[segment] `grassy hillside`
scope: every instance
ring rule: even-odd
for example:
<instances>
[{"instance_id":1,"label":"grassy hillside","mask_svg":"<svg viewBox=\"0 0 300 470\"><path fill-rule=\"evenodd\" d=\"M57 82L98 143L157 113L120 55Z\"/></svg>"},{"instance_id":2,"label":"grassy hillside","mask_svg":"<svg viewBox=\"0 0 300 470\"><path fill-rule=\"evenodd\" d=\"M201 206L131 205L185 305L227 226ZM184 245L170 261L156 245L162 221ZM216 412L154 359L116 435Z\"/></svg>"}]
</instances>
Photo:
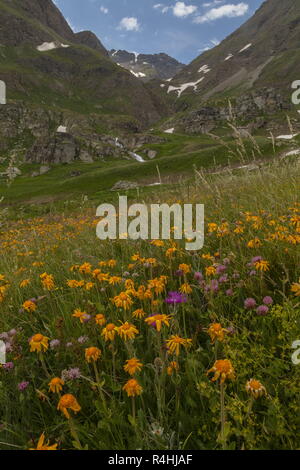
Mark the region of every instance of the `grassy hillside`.
<instances>
[{"instance_id":1,"label":"grassy hillside","mask_svg":"<svg viewBox=\"0 0 300 470\"><path fill-rule=\"evenodd\" d=\"M4 196L5 204L40 201L47 200L63 200L84 195L96 199L111 189L116 182L123 180L137 182L140 186L144 186L161 181L163 183L171 183L192 177L195 168L213 171L228 166L236 166L252 162L255 157L258 161L274 157L274 150L269 139L262 137L258 137L252 141L245 140L243 152L249 155L249 157L240 153L231 137L215 138L208 136L196 136L172 135L162 134L166 142L159 144L146 145L147 150L151 149L157 151L157 158L140 163L131 159L127 160L109 159L91 164L73 163L66 165L54 165L47 174L32 179L31 174L38 169L38 165L19 163L18 168L22 171L22 175L17 177L12 186L7 186L4 179L0 183L0 193ZM72 176L75 172L80 172L80 176ZM143 147L138 152L143 155Z\"/></svg>"}]
</instances>

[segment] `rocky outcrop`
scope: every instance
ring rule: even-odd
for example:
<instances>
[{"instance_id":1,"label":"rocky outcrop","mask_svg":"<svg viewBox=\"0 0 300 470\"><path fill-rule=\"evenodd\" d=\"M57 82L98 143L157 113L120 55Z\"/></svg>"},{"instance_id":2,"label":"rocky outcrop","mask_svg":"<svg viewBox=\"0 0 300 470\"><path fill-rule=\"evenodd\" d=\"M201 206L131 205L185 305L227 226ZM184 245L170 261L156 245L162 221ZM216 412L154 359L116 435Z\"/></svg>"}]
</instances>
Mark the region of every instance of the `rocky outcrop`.
<instances>
[{"instance_id":1,"label":"rocky outcrop","mask_svg":"<svg viewBox=\"0 0 300 470\"><path fill-rule=\"evenodd\" d=\"M134 182L128 181L119 181L110 189L113 191L119 191L123 190L136 189L138 186L138 184Z\"/></svg>"},{"instance_id":2,"label":"rocky outcrop","mask_svg":"<svg viewBox=\"0 0 300 470\"><path fill-rule=\"evenodd\" d=\"M82 31L75 34L76 41L81 44L85 45L101 53L102 55L107 56L109 55L108 52L95 34L89 31Z\"/></svg>"},{"instance_id":3,"label":"rocky outcrop","mask_svg":"<svg viewBox=\"0 0 300 470\"><path fill-rule=\"evenodd\" d=\"M248 124L243 128L250 133L253 129L262 127L268 123L267 115L268 116L289 108L289 103L284 100L279 92L271 88L251 92L234 100L233 99L231 110L228 106L204 106L187 114L183 117L176 121L176 127L185 132L190 134L209 133L222 122L230 120L233 115L239 122L244 122Z\"/></svg>"}]
</instances>

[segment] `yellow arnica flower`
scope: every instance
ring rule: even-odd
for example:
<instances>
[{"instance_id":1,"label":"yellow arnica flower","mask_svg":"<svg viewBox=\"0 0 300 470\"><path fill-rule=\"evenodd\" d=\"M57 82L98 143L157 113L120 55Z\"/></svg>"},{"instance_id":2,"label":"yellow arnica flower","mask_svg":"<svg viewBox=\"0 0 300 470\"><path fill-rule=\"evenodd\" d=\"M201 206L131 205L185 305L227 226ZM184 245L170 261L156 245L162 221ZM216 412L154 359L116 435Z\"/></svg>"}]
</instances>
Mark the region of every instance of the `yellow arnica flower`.
<instances>
[{"instance_id":1,"label":"yellow arnica flower","mask_svg":"<svg viewBox=\"0 0 300 470\"><path fill-rule=\"evenodd\" d=\"M247 243L247 247L250 248L258 248L263 245L262 244L262 243L259 238L255 237L257 238L253 238L253 240L251 240Z\"/></svg>"},{"instance_id":2,"label":"yellow arnica flower","mask_svg":"<svg viewBox=\"0 0 300 470\"><path fill-rule=\"evenodd\" d=\"M133 376L136 372L140 372L143 366L143 364L136 358L132 358L128 360L127 359L126 363L123 368L124 368L125 372L129 373L129 375Z\"/></svg>"},{"instance_id":3,"label":"yellow arnica flower","mask_svg":"<svg viewBox=\"0 0 300 470\"><path fill-rule=\"evenodd\" d=\"M29 343L30 345L30 352L40 352L47 351L47 350L49 346L49 338L46 337L41 334L36 334L31 338Z\"/></svg>"},{"instance_id":4,"label":"yellow arnica flower","mask_svg":"<svg viewBox=\"0 0 300 470\"><path fill-rule=\"evenodd\" d=\"M255 267L256 269L261 271L264 272L269 271L269 262L265 260L260 260L255 263Z\"/></svg>"},{"instance_id":5,"label":"yellow arnica flower","mask_svg":"<svg viewBox=\"0 0 300 470\"><path fill-rule=\"evenodd\" d=\"M116 306L118 308L122 308L125 310L126 310L132 306L133 302L130 296L125 292L121 292L119 295L114 297L113 302Z\"/></svg>"},{"instance_id":6,"label":"yellow arnica flower","mask_svg":"<svg viewBox=\"0 0 300 470\"><path fill-rule=\"evenodd\" d=\"M143 390L142 386L140 385L136 379L131 379L123 386L123 390L127 393L128 397L134 397L141 394Z\"/></svg>"},{"instance_id":7,"label":"yellow arnica flower","mask_svg":"<svg viewBox=\"0 0 300 470\"><path fill-rule=\"evenodd\" d=\"M137 334L139 334L139 332L137 328L132 324L128 322L126 322L121 325L121 326L117 328L118 333L121 338L125 340L125 341L134 339Z\"/></svg>"},{"instance_id":8,"label":"yellow arnica flower","mask_svg":"<svg viewBox=\"0 0 300 470\"><path fill-rule=\"evenodd\" d=\"M57 377L56 377L52 379L49 384L49 391L51 391L53 393L60 393L62 390L64 383L64 382L61 378Z\"/></svg>"},{"instance_id":9,"label":"yellow arnica flower","mask_svg":"<svg viewBox=\"0 0 300 470\"><path fill-rule=\"evenodd\" d=\"M153 240L151 243L151 245L158 247L162 247L164 246L164 242L161 240Z\"/></svg>"},{"instance_id":10,"label":"yellow arnica flower","mask_svg":"<svg viewBox=\"0 0 300 470\"><path fill-rule=\"evenodd\" d=\"M46 273L43 273L40 277L42 284L44 288L45 289L49 291L53 290L55 289L55 285L53 276Z\"/></svg>"},{"instance_id":11,"label":"yellow arnica flower","mask_svg":"<svg viewBox=\"0 0 300 470\"><path fill-rule=\"evenodd\" d=\"M53 451L57 450L57 444L51 445L49 445L49 441L46 441L45 443L45 434L43 433L40 437L36 448L32 448L28 450L35 451Z\"/></svg>"},{"instance_id":12,"label":"yellow arnica flower","mask_svg":"<svg viewBox=\"0 0 300 470\"><path fill-rule=\"evenodd\" d=\"M212 381L217 381L220 377L220 383L222 384L227 380L233 380L235 379L235 375L233 367L230 361L230 360L225 359L223 360L218 360L215 362L213 367L209 370L208 370L207 374L212 373L214 373L214 378L213 376Z\"/></svg>"},{"instance_id":13,"label":"yellow arnica flower","mask_svg":"<svg viewBox=\"0 0 300 470\"><path fill-rule=\"evenodd\" d=\"M133 312L132 311L132 315L135 319L136 318L142 319L146 314L143 309L138 309Z\"/></svg>"},{"instance_id":14,"label":"yellow arnica flower","mask_svg":"<svg viewBox=\"0 0 300 470\"><path fill-rule=\"evenodd\" d=\"M28 312L34 312L37 308L37 307L36 303L29 300L27 301L25 301L22 306L23 306L24 309Z\"/></svg>"},{"instance_id":15,"label":"yellow arnica flower","mask_svg":"<svg viewBox=\"0 0 300 470\"><path fill-rule=\"evenodd\" d=\"M86 262L87 263L83 263L79 268L79 272L83 274L90 274L92 269L92 265L91 264Z\"/></svg>"},{"instance_id":16,"label":"yellow arnica flower","mask_svg":"<svg viewBox=\"0 0 300 470\"><path fill-rule=\"evenodd\" d=\"M167 368L167 373L170 377L174 372L178 372L179 370L179 365L177 361L172 361Z\"/></svg>"},{"instance_id":17,"label":"yellow arnica flower","mask_svg":"<svg viewBox=\"0 0 300 470\"><path fill-rule=\"evenodd\" d=\"M145 321L149 326L153 326L155 327L157 331L161 331L162 326L163 324L167 326L169 326L169 322L171 318L171 316L170 315L162 314L155 314L145 319Z\"/></svg>"},{"instance_id":18,"label":"yellow arnica flower","mask_svg":"<svg viewBox=\"0 0 300 470\"><path fill-rule=\"evenodd\" d=\"M214 343L217 339L220 343L221 342L224 340L225 334L227 331L226 329L222 328L221 324L217 323L214 323L210 325L207 331L211 339L212 343Z\"/></svg>"},{"instance_id":19,"label":"yellow arnica flower","mask_svg":"<svg viewBox=\"0 0 300 470\"><path fill-rule=\"evenodd\" d=\"M264 395L266 395L266 389L261 383L261 382L255 379L250 379L246 384L246 390L252 397L256 399Z\"/></svg>"},{"instance_id":20,"label":"yellow arnica flower","mask_svg":"<svg viewBox=\"0 0 300 470\"><path fill-rule=\"evenodd\" d=\"M298 283L293 283L291 287L291 292L293 292L297 297L300 296L300 278Z\"/></svg>"},{"instance_id":21,"label":"yellow arnica flower","mask_svg":"<svg viewBox=\"0 0 300 470\"><path fill-rule=\"evenodd\" d=\"M85 289L88 291L90 291L93 287L94 289L95 283L91 282L87 282L85 285Z\"/></svg>"},{"instance_id":22,"label":"yellow arnica flower","mask_svg":"<svg viewBox=\"0 0 300 470\"><path fill-rule=\"evenodd\" d=\"M107 261L107 266L111 268L115 267L117 263L118 262L114 259L111 259Z\"/></svg>"},{"instance_id":23,"label":"yellow arnica flower","mask_svg":"<svg viewBox=\"0 0 300 470\"><path fill-rule=\"evenodd\" d=\"M125 282L125 286L126 290L130 290L131 291L135 289L135 285L133 280L129 279L128 278Z\"/></svg>"},{"instance_id":24,"label":"yellow arnica flower","mask_svg":"<svg viewBox=\"0 0 300 470\"><path fill-rule=\"evenodd\" d=\"M95 318L95 322L100 326L104 326L106 323L106 316L105 318L104 314L97 314Z\"/></svg>"},{"instance_id":25,"label":"yellow arnica flower","mask_svg":"<svg viewBox=\"0 0 300 470\"><path fill-rule=\"evenodd\" d=\"M140 300L144 300L151 299L153 294L151 290L146 288L145 286L141 285L135 293L134 295Z\"/></svg>"},{"instance_id":26,"label":"yellow arnica flower","mask_svg":"<svg viewBox=\"0 0 300 470\"><path fill-rule=\"evenodd\" d=\"M113 285L120 284L122 280L122 278L118 276L111 276L108 281L110 285Z\"/></svg>"},{"instance_id":27,"label":"yellow arnica flower","mask_svg":"<svg viewBox=\"0 0 300 470\"><path fill-rule=\"evenodd\" d=\"M190 273L191 271L191 266L187 264L184 263L179 265L179 270L186 274Z\"/></svg>"},{"instance_id":28,"label":"yellow arnica flower","mask_svg":"<svg viewBox=\"0 0 300 470\"><path fill-rule=\"evenodd\" d=\"M166 257L170 258L177 252L177 248L175 247L171 247L173 248L169 248L166 252L165 254L166 256Z\"/></svg>"},{"instance_id":29,"label":"yellow arnica flower","mask_svg":"<svg viewBox=\"0 0 300 470\"><path fill-rule=\"evenodd\" d=\"M212 275L216 274L216 267L214 266L208 266L210 267L206 267L205 270L207 276L214 276Z\"/></svg>"},{"instance_id":30,"label":"yellow arnica flower","mask_svg":"<svg viewBox=\"0 0 300 470\"><path fill-rule=\"evenodd\" d=\"M180 352L180 346L182 346L186 348L190 346L192 342L192 339L186 339L176 335L172 335L166 342L169 355L170 354L175 354L178 356Z\"/></svg>"},{"instance_id":31,"label":"yellow arnica flower","mask_svg":"<svg viewBox=\"0 0 300 470\"><path fill-rule=\"evenodd\" d=\"M27 287L30 283L31 282L30 279L25 279L21 281L19 285L21 289L22 288Z\"/></svg>"},{"instance_id":32,"label":"yellow arnica flower","mask_svg":"<svg viewBox=\"0 0 300 470\"><path fill-rule=\"evenodd\" d=\"M165 286L166 278L162 277L161 278L157 278L151 279L148 283L148 289L153 289L156 295L158 295L164 291L165 290Z\"/></svg>"},{"instance_id":33,"label":"yellow arnica flower","mask_svg":"<svg viewBox=\"0 0 300 470\"><path fill-rule=\"evenodd\" d=\"M72 315L74 317L79 319L81 323L84 323L85 319L86 321L87 316L88 316L86 311L81 311L80 309L76 309Z\"/></svg>"},{"instance_id":34,"label":"yellow arnica flower","mask_svg":"<svg viewBox=\"0 0 300 470\"><path fill-rule=\"evenodd\" d=\"M105 341L113 341L117 332L117 328L115 324L111 323L108 323L105 328L104 327L100 335L104 336Z\"/></svg>"},{"instance_id":35,"label":"yellow arnica flower","mask_svg":"<svg viewBox=\"0 0 300 470\"><path fill-rule=\"evenodd\" d=\"M83 287L85 284L84 280L79 281L77 280L68 280L67 283L68 287L72 288L76 288Z\"/></svg>"},{"instance_id":36,"label":"yellow arnica flower","mask_svg":"<svg viewBox=\"0 0 300 470\"><path fill-rule=\"evenodd\" d=\"M189 294L192 293L192 289L190 285L187 283L185 283L181 285L180 289L179 289L181 293L185 294Z\"/></svg>"},{"instance_id":37,"label":"yellow arnica flower","mask_svg":"<svg viewBox=\"0 0 300 470\"><path fill-rule=\"evenodd\" d=\"M67 419L70 419L70 414L68 410L72 410L74 413L78 413L81 409L81 408L76 399L72 394L64 394L60 399L58 404L57 409L63 413Z\"/></svg>"},{"instance_id":38,"label":"yellow arnica flower","mask_svg":"<svg viewBox=\"0 0 300 470\"><path fill-rule=\"evenodd\" d=\"M99 359L101 355L101 351L99 348L95 347L92 347L85 349L85 358L88 363L93 362L91 361L95 362Z\"/></svg>"}]
</instances>

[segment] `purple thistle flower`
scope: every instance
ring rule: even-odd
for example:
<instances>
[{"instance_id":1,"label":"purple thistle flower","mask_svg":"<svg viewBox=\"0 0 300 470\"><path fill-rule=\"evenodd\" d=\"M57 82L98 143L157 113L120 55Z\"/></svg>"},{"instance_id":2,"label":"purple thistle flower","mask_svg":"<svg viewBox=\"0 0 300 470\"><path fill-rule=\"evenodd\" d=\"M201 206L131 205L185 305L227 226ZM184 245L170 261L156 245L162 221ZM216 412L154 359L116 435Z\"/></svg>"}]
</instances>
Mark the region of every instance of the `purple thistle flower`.
<instances>
[{"instance_id":1,"label":"purple thistle flower","mask_svg":"<svg viewBox=\"0 0 300 470\"><path fill-rule=\"evenodd\" d=\"M265 305L260 305L256 310L257 315L262 316L268 315L267 314L269 310L269 308Z\"/></svg>"},{"instance_id":2,"label":"purple thistle flower","mask_svg":"<svg viewBox=\"0 0 300 470\"><path fill-rule=\"evenodd\" d=\"M247 298L244 302L244 307L247 309L252 309L256 307L256 300L252 298Z\"/></svg>"},{"instance_id":3,"label":"purple thistle flower","mask_svg":"<svg viewBox=\"0 0 300 470\"><path fill-rule=\"evenodd\" d=\"M228 276L229 275L225 274L219 278L219 283L222 283L220 284L228 282Z\"/></svg>"},{"instance_id":4,"label":"purple thistle flower","mask_svg":"<svg viewBox=\"0 0 300 470\"><path fill-rule=\"evenodd\" d=\"M11 329L8 333L8 335L12 337L16 335L17 334L17 330L15 329Z\"/></svg>"},{"instance_id":5,"label":"purple thistle flower","mask_svg":"<svg viewBox=\"0 0 300 470\"><path fill-rule=\"evenodd\" d=\"M268 311L269 311L269 307L268 307L265 305L259 305L261 306L257 307L256 311L257 315L263 316L267 315Z\"/></svg>"},{"instance_id":6,"label":"purple thistle flower","mask_svg":"<svg viewBox=\"0 0 300 470\"><path fill-rule=\"evenodd\" d=\"M273 304L273 301L272 297L269 296L265 296L263 300L263 303L268 306Z\"/></svg>"},{"instance_id":7,"label":"purple thistle flower","mask_svg":"<svg viewBox=\"0 0 300 470\"><path fill-rule=\"evenodd\" d=\"M226 295L229 296L233 296L233 291L230 287L230 289L226 290Z\"/></svg>"},{"instance_id":8,"label":"purple thistle flower","mask_svg":"<svg viewBox=\"0 0 300 470\"><path fill-rule=\"evenodd\" d=\"M18 387L17 385L19 391L23 392L28 387L29 383L30 382L24 381L20 383L19 382Z\"/></svg>"},{"instance_id":9,"label":"purple thistle flower","mask_svg":"<svg viewBox=\"0 0 300 470\"><path fill-rule=\"evenodd\" d=\"M217 265L216 272L218 274L222 274L225 270L226 272L227 267L224 265L219 265L218 267Z\"/></svg>"},{"instance_id":10,"label":"purple thistle flower","mask_svg":"<svg viewBox=\"0 0 300 470\"><path fill-rule=\"evenodd\" d=\"M217 280L213 280L210 282L210 286L209 287L211 292L218 292L219 288L219 282Z\"/></svg>"},{"instance_id":11,"label":"purple thistle flower","mask_svg":"<svg viewBox=\"0 0 300 470\"><path fill-rule=\"evenodd\" d=\"M195 280L200 282L201 281L204 279L203 276L204 275L200 272L195 272L194 274L194 278Z\"/></svg>"},{"instance_id":12,"label":"purple thistle flower","mask_svg":"<svg viewBox=\"0 0 300 470\"><path fill-rule=\"evenodd\" d=\"M165 301L166 301L167 304L178 304L187 302L187 297L181 293L180 292L172 291L168 293L168 296Z\"/></svg>"},{"instance_id":13,"label":"purple thistle flower","mask_svg":"<svg viewBox=\"0 0 300 470\"><path fill-rule=\"evenodd\" d=\"M4 370L11 370L15 367L14 366L13 362L9 362L5 364L2 365L4 366L2 366Z\"/></svg>"}]
</instances>

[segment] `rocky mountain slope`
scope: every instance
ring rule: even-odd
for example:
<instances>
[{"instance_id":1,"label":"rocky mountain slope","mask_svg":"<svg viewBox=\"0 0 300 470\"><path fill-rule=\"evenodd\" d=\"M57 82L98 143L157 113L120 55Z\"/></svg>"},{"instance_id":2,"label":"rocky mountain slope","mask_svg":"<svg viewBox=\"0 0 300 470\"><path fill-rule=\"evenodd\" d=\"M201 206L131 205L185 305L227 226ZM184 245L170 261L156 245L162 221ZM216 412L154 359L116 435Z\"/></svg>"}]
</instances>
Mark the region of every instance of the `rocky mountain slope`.
<instances>
[{"instance_id":1,"label":"rocky mountain slope","mask_svg":"<svg viewBox=\"0 0 300 470\"><path fill-rule=\"evenodd\" d=\"M98 38L91 32L74 33L60 12L51 0L0 0L0 79L7 84L7 105L0 107L0 146L3 152L8 151L16 145L20 147L34 146L36 153L51 147L52 153L49 159L58 160L52 155L61 154L59 161L78 157L82 147L83 159L88 159L87 154L109 153L104 150L94 152L94 148L99 144L102 150L101 134L114 133L118 135L141 131L165 115L167 108L167 102L147 89L144 84L128 71L112 62ZM57 139L57 128L64 128L63 139ZM68 139L76 139L76 145L69 145ZM70 146L76 150L70 152ZM65 147L67 156L63 156ZM28 155L34 154L29 150ZM59 152L55 150L59 145Z\"/></svg>"},{"instance_id":2,"label":"rocky mountain slope","mask_svg":"<svg viewBox=\"0 0 300 470\"><path fill-rule=\"evenodd\" d=\"M133 75L146 81L156 78L166 80L172 78L184 68L184 64L180 63L175 59L163 53L157 54L140 54L128 52L124 50L116 50L112 49L109 53L112 60L116 63L129 70Z\"/></svg>"},{"instance_id":3,"label":"rocky mountain slope","mask_svg":"<svg viewBox=\"0 0 300 470\"><path fill-rule=\"evenodd\" d=\"M238 100L238 106L237 111L242 115L251 117L269 112L274 113L290 105L291 83L300 76L300 2L293 0L266 0L257 11L254 16L216 47L202 54L175 76L171 82L164 85L165 92L175 98L177 109L186 113L193 111L189 118L194 122L213 119L212 114L220 112L220 108L229 98ZM214 107L214 112L207 106L218 104L218 108ZM199 110L200 114L199 120L196 115ZM199 125L194 127L199 130Z\"/></svg>"}]
</instances>

